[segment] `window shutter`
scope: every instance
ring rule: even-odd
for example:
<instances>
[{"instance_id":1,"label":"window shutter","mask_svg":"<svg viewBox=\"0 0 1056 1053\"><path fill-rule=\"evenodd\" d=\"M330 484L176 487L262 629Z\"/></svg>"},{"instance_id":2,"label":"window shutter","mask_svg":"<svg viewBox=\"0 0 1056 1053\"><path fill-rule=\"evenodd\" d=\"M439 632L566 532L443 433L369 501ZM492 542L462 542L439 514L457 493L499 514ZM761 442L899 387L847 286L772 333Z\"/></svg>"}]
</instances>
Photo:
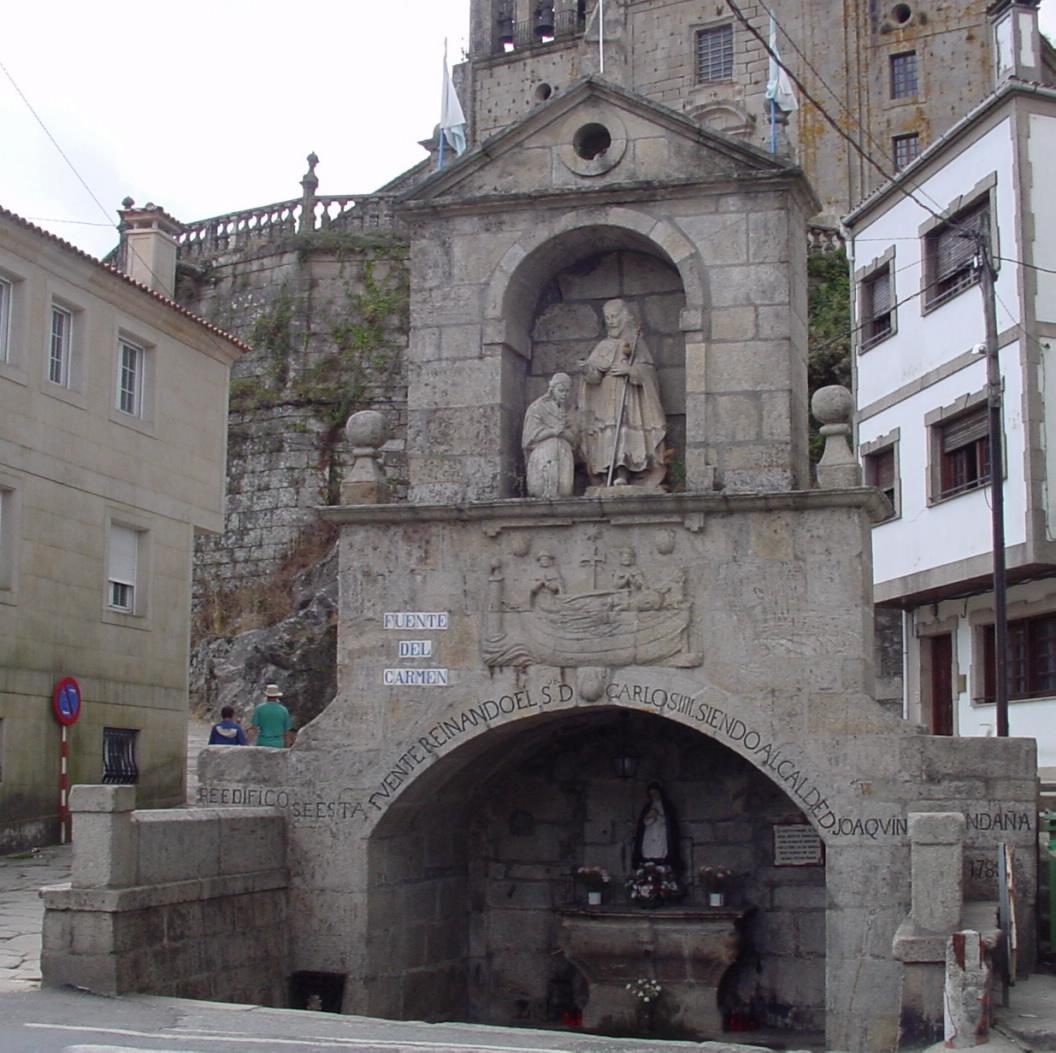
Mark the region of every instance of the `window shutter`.
<instances>
[{"instance_id":1,"label":"window shutter","mask_svg":"<svg viewBox=\"0 0 1056 1053\"><path fill-rule=\"evenodd\" d=\"M135 530L112 523L110 531L110 539L108 569L108 580L134 586L136 581L138 546L138 534Z\"/></svg>"},{"instance_id":2,"label":"window shutter","mask_svg":"<svg viewBox=\"0 0 1056 1053\"><path fill-rule=\"evenodd\" d=\"M889 269L886 269L870 281L870 290L871 306L870 316L873 320L891 312L891 285Z\"/></svg>"},{"instance_id":3,"label":"window shutter","mask_svg":"<svg viewBox=\"0 0 1056 1053\"><path fill-rule=\"evenodd\" d=\"M986 406L982 406L977 410L957 418L942 426L942 452L948 453L961 448L989 435L989 420Z\"/></svg>"},{"instance_id":4,"label":"window shutter","mask_svg":"<svg viewBox=\"0 0 1056 1053\"><path fill-rule=\"evenodd\" d=\"M976 250L975 238L963 235L975 232L984 232L989 221L989 208L984 205L951 222L951 224L941 229L936 236L936 280L941 281L970 264Z\"/></svg>"}]
</instances>

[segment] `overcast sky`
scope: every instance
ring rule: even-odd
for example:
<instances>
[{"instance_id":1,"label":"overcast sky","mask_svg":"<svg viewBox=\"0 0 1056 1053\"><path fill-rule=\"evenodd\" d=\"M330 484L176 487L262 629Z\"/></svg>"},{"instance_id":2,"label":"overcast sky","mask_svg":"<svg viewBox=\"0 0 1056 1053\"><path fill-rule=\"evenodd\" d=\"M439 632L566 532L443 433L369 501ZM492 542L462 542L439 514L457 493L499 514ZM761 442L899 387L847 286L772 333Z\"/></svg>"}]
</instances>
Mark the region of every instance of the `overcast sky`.
<instances>
[{"instance_id":1,"label":"overcast sky","mask_svg":"<svg viewBox=\"0 0 1056 1053\"><path fill-rule=\"evenodd\" d=\"M0 174L0 204L97 255L114 245L115 210L127 194L141 204L151 200L184 221L298 197L308 152L319 155L319 193L368 193L426 156L418 144L438 122L444 38L454 65L467 45L469 0L316 0L297 4L263 0L189 0L162 4L155 0L9 0L4 6L0 50L0 130L4 161ZM1042 0L1041 27L1056 40L1056 0ZM66 164L24 100L28 101L78 174Z\"/></svg>"}]
</instances>

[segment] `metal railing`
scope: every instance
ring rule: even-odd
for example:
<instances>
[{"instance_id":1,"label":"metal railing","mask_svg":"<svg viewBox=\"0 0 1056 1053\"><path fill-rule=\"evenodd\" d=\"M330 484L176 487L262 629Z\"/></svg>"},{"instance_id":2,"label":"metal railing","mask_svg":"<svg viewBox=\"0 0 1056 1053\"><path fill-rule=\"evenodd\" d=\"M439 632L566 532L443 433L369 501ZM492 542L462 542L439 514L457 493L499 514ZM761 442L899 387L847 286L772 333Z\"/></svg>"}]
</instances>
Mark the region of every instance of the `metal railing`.
<instances>
[{"instance_id":1,"label":"metal railing","mask_svg":"<svg viewBox=\"0 0 1056 1053\"><path fill-rule=\"evenodd\" d=\"M585 16L574 8L536 16L530 19L516 21L511 17L499 17L493 43L493 52L499 54L550 43L582 33L585 26Z\"/></svg>"}]
</instances>

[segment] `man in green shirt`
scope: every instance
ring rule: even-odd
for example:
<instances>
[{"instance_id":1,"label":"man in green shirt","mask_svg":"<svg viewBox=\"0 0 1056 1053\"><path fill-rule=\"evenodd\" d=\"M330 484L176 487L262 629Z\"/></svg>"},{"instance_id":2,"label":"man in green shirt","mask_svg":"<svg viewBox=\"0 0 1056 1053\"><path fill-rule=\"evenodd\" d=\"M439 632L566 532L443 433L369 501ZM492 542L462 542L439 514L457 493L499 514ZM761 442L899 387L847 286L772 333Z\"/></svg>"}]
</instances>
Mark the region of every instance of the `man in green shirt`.
<instances>
[{"instance_id":1,"label":"man in green shirt","mask_svg":"<svg viewBox=\"0 0 1056 1053\"><path fill-rule=\"evenodd\" d=\"M277 684L268 684L265 689L265 700L256 707L252 717L251 730L255 735L254 745L276 748L288 747L292 742L292 718L286 706L278 700L284 696Z\"/></svg>"}]
</instances>

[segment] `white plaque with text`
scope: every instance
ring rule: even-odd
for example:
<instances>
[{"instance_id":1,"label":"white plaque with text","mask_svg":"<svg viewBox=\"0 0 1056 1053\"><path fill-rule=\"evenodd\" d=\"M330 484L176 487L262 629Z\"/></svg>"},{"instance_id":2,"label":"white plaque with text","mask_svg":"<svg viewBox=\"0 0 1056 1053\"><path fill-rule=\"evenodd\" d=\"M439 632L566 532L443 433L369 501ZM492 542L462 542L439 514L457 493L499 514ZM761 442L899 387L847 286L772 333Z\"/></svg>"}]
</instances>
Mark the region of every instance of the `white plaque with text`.
<instances>
[{"instance_id":1,"label":"white plaque with text","mask_svg":"<svg viewBox=\"0 0 1056 1053\"><path fill-rule=\"evenodd\" d=\"M819 866L824 862L823 843L813 827L807 824L775 824L773 828L774 866Z\"/></svg>"},{"instance_id":2,"label":"white plaque with text","mask_svg":"<svg viewBox=\"0 0 1056 1053\"><path fill-rule=\"evenodd\" d=\"M383 627L387 630L447 630L449 617L448 612L419 612L403 611L401 612L386 612L383 616Z\"/></svg>"},{"instance_id":3,"label":"white plaque with text","mask_svg":"<svg viewBox=\"0 0 1056 1053\"><path fill-rule=\"evenodd\" d=\"M383 683L387 686L449 686L448 670L444 668L393 668L383 670Z\"/></svg>"},{"instance_id":4,"label":"white plaque with text","mask_svg":"<svg viewBox=\"0 0 1056 1053\"><path fill-rule=\"evenodd\" d=\"M398 658L421 658L432 657L433 653L433 640L401 640L398 641Z\"/></svg>"}]
</instances>

